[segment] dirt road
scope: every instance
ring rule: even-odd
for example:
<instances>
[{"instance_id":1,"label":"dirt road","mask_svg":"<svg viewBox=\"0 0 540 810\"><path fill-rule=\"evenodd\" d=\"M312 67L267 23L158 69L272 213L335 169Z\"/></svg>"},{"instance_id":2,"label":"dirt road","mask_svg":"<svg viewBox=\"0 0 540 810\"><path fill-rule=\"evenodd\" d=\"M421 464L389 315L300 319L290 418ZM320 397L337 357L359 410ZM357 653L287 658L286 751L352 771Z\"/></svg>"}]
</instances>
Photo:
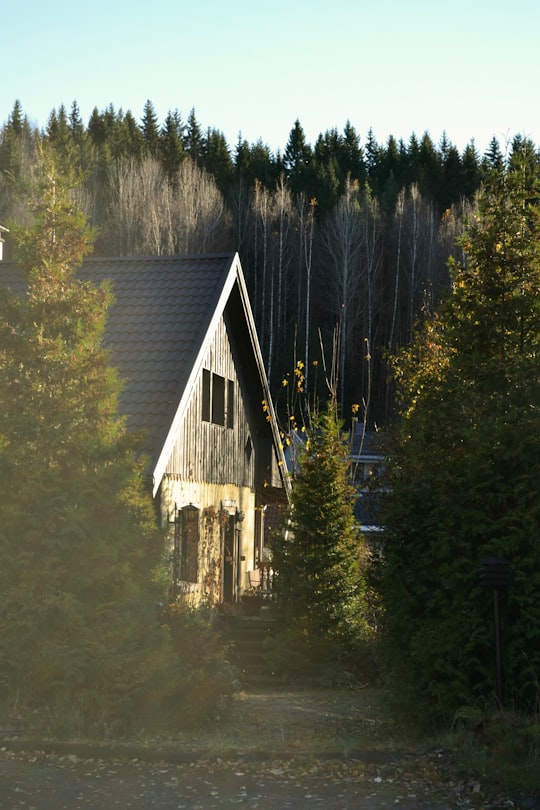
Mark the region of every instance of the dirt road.
<instances>
[{"instance_id":1,"label":"dirt road","mask_svg":"<svg viewBox=\"0 0 540 810\"><path fill-rule=\"evenodd\" d=\"M491 810L520 806L489 798L489 787L474 780L455 779L442 750L422 750L405 747L403 735L398 738L377 691L279 691L242 693L206 727L165 740L126 740L105 744L78 741L49 743L16 739L0 741L0 810L110 810L115 807L139 810L221 810L239 806L256 810L314 810L382 810L399 807L405 810L464 810L481 807Z\"/></svg>"},{"instance_id":2,"label":"dirt road","mask_svg":"<svg viewBox=\"0 0 540 810\"><path fill-rule=\"evenodd\" d=\"M380 771L359 761L344 763L322 763L314 761L301 765L278 761L261 763L247 762L241 759L178 765L163 762L153 764L137 761L84 760L72 755L48 757L38 753L13 756L4 752L0 760L0 809L5 810L84 810L108 810L119 808L174 810L221 810L239 806L261 810L314 810L382 810L386 808L424 808L431 810L466 806L456 794L455 801L434 796L432 787L410 782L403 776L399 778L387 768Z\"/></svg>"}]
</instances>

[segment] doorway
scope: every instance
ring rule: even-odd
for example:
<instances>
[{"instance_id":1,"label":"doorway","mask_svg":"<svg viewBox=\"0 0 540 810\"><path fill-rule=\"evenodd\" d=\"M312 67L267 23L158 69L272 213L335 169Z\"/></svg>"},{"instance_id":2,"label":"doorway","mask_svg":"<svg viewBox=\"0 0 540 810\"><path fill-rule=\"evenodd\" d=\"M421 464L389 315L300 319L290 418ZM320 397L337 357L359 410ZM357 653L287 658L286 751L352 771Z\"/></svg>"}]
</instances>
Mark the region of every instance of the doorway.
<instances>
[{"instance_id":1,"label":"doorway","mask_svg":"<svg viewBox=\"0 0 540 810\"><path fill-rule=\"evenodd\" d=\"M226 602L231 602L235 600L236 592L237 566L236 532L235 529L235 515L229 515L223 530L223 600Z\"/></svg>"}]
</instances>

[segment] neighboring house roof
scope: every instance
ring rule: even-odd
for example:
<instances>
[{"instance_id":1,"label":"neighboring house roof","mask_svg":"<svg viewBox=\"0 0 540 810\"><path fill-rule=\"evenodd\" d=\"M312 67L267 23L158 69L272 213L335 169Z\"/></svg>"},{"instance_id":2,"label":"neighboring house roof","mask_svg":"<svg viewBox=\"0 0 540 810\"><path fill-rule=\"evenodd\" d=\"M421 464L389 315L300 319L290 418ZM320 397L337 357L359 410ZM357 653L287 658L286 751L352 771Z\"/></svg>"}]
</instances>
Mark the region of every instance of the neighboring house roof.
<instances>
[{"instance_id":1,"label":"neighboring house roof","mask_svg":"<svg viewBox=\"0 0 540 810\"><path fill-rule=\"evenodd\" d=\"M383 456L381 446L381 435L376 431L366 430L363 422L355 422L351 442L350 456L360 458L367 460L382 460Z\"/></svg>"},{"instance_id":2,"label":"neighboring house roof","mask_svg":"<svg viewBox=\"0 0 540 810\"><path fill-rule=\"evenodd\" d=\"M117 368L125 385L120 400L120 412L126 415L128 429L145 431L145 451L149 454L154 494L158 489L196 378L200 370L205 350L234 290L240 311L237 325L250 348L251 362L255 361L264 397L269 405L270 425L277 453L281 453L280 443L263 361L239 259L236 253L202 255L112 258L89 258L77 272L78 277L98 282L110 280L114 299L107 318L105 344L111 354L111 364ZM1 271L0 281L10 287L10 274Z\"/></svg>"},{"instance_id":3,"label":"neighboring house roof","mask_svg":"<svg viewBox=\"0 0 540 810\"><path fill-rule=\"evenodd\" d=\"M382 497L384 492L379 481L373 487L373 481L362 480L362 475L357 486L357 496L354 509L356 519L362 532L367 536L374 535L383 531L380 518ZM354 426L351 441L350 459L354 469L357 465L381 472L384 462L384 456L382 450L382 436L376 431L368 431L362 422L357 422Z\"/></svg>"}]
</instances>

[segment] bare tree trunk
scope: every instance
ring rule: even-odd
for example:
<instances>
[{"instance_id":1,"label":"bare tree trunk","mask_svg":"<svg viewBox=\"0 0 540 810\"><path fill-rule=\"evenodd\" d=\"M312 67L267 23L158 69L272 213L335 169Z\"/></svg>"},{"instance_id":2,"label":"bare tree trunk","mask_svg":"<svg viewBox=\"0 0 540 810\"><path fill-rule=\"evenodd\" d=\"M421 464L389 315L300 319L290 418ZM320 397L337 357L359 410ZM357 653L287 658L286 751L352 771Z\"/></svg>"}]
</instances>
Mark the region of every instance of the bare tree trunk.
<instances>
[{"instance_id":1,"label":"bare tree trunk","mask_svg":"<svg viewBox=\"0 0 540 810\"><path fill-rule=\"evenodd\" d=\"M269 192L262 185L259 181L256 180L254 204L257 228L260 228L262 239L262 263L260 303L260 313L259 320L260 330L261 348L264 354L265 349L268 349L267 341L266 318L266 295L268 264L268 242L269 220Z\"/></svg>"},{"instance_id":2,"label":"bare tree trunk","mask_svg":"<svg viewBox=\"0 0 540 810\"><path fill-rule=\"evenodd\" d=\"M274 209L277 221L278 250L277 265L277 289L276 293L277 301L277 306L275 326L276 338L273 342L275 348L277 344L278 354L286 343L287 333L287 324L286 320L287 304L284 292L286 285L290 260L289 234L293 212L292 200L290 191L286 185L283 173L277 184L274 199Z\"/></svg>"},{"instance_id":3,"label":"bare tree trunk","mask_svg":"<svg viewBox=\"0 0 540 810\"><path fill-rule=\"evenodd\" d=\"M400 274L402 239L403 219L404 211L405 193L403 188L399 193L396 205L395 214L398 229L396 258L392 315L388 343L390 349L394 348L396 332L398 303L399 303L400 286L399 282Z\"/></svg>"},{"instance_id":4,"label":"bare tree trunk","mask_svg":"<svg viewBox=\"0 0 540 810\"><path fill-rule=\"evenodd\" d=\"M375 345L374 334L374 320L376 283L382 262L381 218L378 202L370 197L365 200L363 222L364 233L363 238L363 245L365 260L366 306L366 331L364 339L364 357L366 374L361 376L366 380L363 389L363 409L364 431L365 431L370 413L371 399L373 380L373 370L372 353Z\"/></svg>"},{"instance_id":5,"label":"bare tree trunk","mask_svg":"<svg viewBox=\"0 0 540 810\"><path fill-rule=\"evenodd\" d=\"M304 259L306 271L306 294L305 333L305 376L306 390L309 380L309 356L310 334L311 304L311 286L312 266L313 238L315 217L314 214L315 202L312 198L310 202L310 208L307 219L307 231L306 236L303 241L304 247Z\"/></svg>"},{"instance_id":6,"label":"bare tree trunk","mask_svg":"<svg viewBox=\"0 0 540 810\"><path fill-rule=\"evenodd\" d=\"M339 360L338 364L339 374L339 399L342 406L344 401L346 358L349 334L349 309L358 287L359 277L358 258L361 244L360 209L358 188L347 181L345 191L326 223L323 239L334 266L334 289L339 312L335 314L340 325L339 336Z\"/></svg>"}]
</instances>

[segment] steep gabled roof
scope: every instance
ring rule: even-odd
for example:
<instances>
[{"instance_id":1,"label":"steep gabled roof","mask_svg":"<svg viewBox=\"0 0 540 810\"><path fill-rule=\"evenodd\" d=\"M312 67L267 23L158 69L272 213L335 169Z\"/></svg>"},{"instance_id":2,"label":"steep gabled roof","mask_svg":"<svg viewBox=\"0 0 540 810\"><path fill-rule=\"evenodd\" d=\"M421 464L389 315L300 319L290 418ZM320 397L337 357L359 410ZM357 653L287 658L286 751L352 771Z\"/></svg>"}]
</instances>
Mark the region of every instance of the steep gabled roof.
<instances>
[{"instance_id":1,"label":"steep gabled roof","mask_svg":"<svg viewBox=\"0 0 540 810\"><path fill-rule=\"evenodd\" d=\"M238 255L225 253L204 255L112 258L88 258L77 272L79 278L97 282L110 281L114 300L107 317L105 344L110 352L111 364L117 368L125 385L120 400L120 410L126 416L129 430L142 430L146 436L144 447L149 456L155 494L160 484L176 435L176 430L184 414L208 344L234 290L235 300L241 302L237 325L250 348L250 359L258 371L263 398L267 400L272 419L269 423L277 453L282 453L261 353ZM20 275L5 264L0 275L0 282L20 291Z\"/></svg>"},{"instance_id":2,"label":"steep gabled roof","mask_svg":"<svg viewBox=\"0 0 540 810\"><path fill-rule=\"evenodd\" d=\"M143 430L146 435L145 445L154 467L161 448L165 442L181 396L186 387L200 347L203 342L233 260L230 254L208 256L136 257L86 260L78 273L79 277L97 282L110 281L114 302L108 313L105 340L105 344L110 351L112 365L118 369L124 382L124 389L120 400L121 412L127 417L129 430Z\"/></svg>"}]
</instances>

